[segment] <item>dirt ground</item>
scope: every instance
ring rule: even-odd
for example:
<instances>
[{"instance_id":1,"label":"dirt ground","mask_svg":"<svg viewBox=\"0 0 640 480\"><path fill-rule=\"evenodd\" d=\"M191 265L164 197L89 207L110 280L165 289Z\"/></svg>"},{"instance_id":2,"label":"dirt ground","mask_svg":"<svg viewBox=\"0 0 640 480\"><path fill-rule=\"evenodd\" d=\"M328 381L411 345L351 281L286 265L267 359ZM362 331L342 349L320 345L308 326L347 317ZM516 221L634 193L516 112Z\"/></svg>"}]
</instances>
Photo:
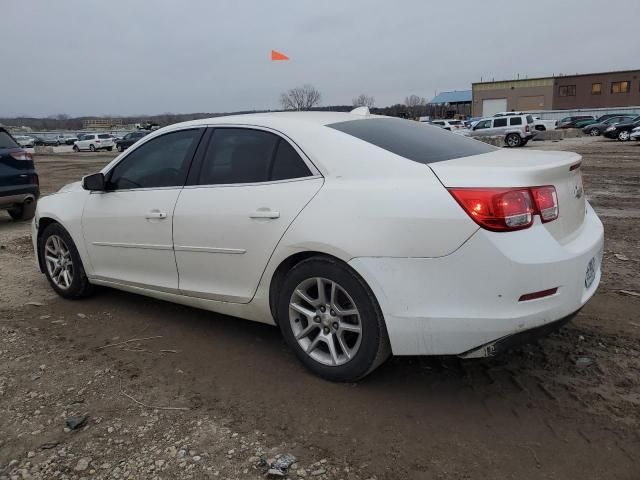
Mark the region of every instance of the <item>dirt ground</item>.
<instances>
[{"instance_id":1,"label":"dirt ground","mask_svg":"<svg viewBox=\"0 0 640 480\"><path fill-rule=\"evenodd\" d=\"M640 479L640 296L640 241L640 143L587 138L554 142L532 142L524 148L573 150L583 154L586 194L605 224L606 238L602 283L597 294L570 325L545 340L493 359L461 361L447 358L394 358L359 384L332 384L306 373L274 328L107 289L86 300L73 302L56 297L35 266L27 224L12 223L7 215L0 216L0 478L265 478L265 461L289 452L299 460L289 471L289 478L380 479ZM113 155L87 153L36 158L44 194L101 168ZM73 430L64 427L68 417L89 415L85 425Z\"/></svg>"}]
</instances>

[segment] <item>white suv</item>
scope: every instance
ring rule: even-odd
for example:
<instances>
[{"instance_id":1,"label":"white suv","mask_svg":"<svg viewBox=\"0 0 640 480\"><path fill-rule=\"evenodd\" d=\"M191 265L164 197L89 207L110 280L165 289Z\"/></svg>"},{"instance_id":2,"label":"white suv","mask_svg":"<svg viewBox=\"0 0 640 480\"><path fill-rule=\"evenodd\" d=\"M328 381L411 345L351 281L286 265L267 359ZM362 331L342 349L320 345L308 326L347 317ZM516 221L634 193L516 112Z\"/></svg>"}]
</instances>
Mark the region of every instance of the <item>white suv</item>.
<instances>
[{"instance_id":1,"label":"white suv","mask_svg":"<svg viewBox=\"0 0 640 480\"><path fill-rule=\"evenodd\" d=\"M533 128L534 120L531 115L508 115L510 116L495 117L482 119L473 126L468 135L472 137L489 136L504 136L506 146L511 147L518 147L523 146L538 132Z\"/></svg>"},{"instance_id":2,"label":"white suv","mask_svg":"<svg viewBox=\"0 0 640 480\"><path fill-rule=\"evenodd\" d=\"M83 150L97 151L101 149L112 151L114 146L113 137L108 134L83 134L80 139L74 142L73 150L77 152Z\"/></svg>"},{"instance_id":3,"label":"white suv","mask_svg":"<svg viewBox=\"0 0 640 480\"><path fill-rule=\"evenodd\" d=\"M429 123L447 130L454 132L458 130L465 130L466 127L463 121L459 120L455 120L451 119L452 120L434 120Z\"/></svg>"}]
</instances>

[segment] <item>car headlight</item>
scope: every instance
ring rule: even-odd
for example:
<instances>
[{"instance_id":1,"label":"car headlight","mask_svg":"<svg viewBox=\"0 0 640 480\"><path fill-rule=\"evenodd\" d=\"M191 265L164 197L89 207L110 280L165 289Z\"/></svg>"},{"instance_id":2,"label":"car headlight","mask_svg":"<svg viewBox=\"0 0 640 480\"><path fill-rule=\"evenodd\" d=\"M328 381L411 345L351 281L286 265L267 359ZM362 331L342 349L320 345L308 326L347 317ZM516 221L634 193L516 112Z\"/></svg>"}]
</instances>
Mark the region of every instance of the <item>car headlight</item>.
<instances>
[{"instance_id":1,"label":"car headlight","mask_svg":"<svg viewBox=\"0 0 640 480\"><path fill-rule=\"evenodd\" d=\"M607 128L606 131L611 131L615 130L615 126L611 126Z\"/></svg>"}]
</instances>

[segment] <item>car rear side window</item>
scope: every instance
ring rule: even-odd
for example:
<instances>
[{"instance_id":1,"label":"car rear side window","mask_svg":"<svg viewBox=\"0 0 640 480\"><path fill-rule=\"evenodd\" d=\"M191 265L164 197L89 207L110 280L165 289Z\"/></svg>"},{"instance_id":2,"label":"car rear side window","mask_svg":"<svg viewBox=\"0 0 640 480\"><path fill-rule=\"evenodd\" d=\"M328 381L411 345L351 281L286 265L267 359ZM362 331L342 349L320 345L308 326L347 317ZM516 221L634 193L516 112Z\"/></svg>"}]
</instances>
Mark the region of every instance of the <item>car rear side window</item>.
<instances>
[{"instance_id":1,"label":"car rear side window","mask_svg":"<svg viewBox=\"0 0 640 480\"><path fill-rule=\"evenodd\" d=\"M6 131L0 130L0 148L19 148L19 146L14 140Z\"/></svg>"},{"instance_id":2,"label":"car rear side window","mask_svg":"<svg viewBox=\"0 0 640 480\"><path fill-rule=\"evenodd\" d=\"M504 118L499 118L495 119L493 124L494 128L497 127L503 127L507 126L507 119L506 117Z\"/></svg>"},{"instance_id":3,"label":"car rear side window","mask_svg":"<svg viewBox=\"0 0 640 480\"><path fill-rule=\"evenodd\" d=\"M413 161L425 164L491 152L497 150L497 148L476 140L438 128L413 121L393 118L365 118L367 119L351 120L327 125L327 126L372 144Z\"/></svg>"},{"instance_id":4,"label":"car rear side window","mask_svg":"<svg viewBox=\"0 0 640 480\"><path fill-rule=\"evenodd\" d=\"M98 138L103 139L111 138L111 136L107 134L100 134L99 136L98 134Z\"/></svg>"},{"instance_id":5,"label":"car rear side window","mask_svg":"<svg viewBox=\"0 0 640 480\"><path fill-rule=\"evenodd\" d=\"M312 174L302 159L294 149L287 141L280 139L278 145L271 169L269 180L279 180L299 178L310 176Z\"/></svg>"},{"instance_id":6,"label":"car rear side window","mask_svg":"<svg viewBox=\"0 0 640 480\"><path fill-rule=\"evenodd\" d=\"M520 117L512 117L508 120L510 120L510 125L513 126L518 125L522 125L522 118Z\"/></svg>"}]
</instances>

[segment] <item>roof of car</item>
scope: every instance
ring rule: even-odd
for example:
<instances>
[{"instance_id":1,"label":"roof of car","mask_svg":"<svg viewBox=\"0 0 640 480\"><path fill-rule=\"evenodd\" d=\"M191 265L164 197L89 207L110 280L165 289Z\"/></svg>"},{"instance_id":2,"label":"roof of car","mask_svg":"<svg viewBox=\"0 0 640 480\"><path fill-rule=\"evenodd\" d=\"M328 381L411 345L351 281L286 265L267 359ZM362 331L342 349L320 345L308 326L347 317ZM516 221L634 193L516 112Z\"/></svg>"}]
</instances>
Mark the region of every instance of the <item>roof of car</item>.
<instances>
[{"instance_id":1,"label":"roof of car","mask_svg":"<svg viewBox=\"0 0 640 480\"><path fill-rule=\"evenodd\" d=\"M288 111L286 112L268 112L249 114L234 115L215 117L189 121L171 125L171 127L177 127L224 124L251 125L266 125L293 123L301 123L320 125L327 125L340 122L374 117L377 118L382 116L374 115L361 115L345 112L321 112L299 111Z\"/></svg>"}]
</instances>

